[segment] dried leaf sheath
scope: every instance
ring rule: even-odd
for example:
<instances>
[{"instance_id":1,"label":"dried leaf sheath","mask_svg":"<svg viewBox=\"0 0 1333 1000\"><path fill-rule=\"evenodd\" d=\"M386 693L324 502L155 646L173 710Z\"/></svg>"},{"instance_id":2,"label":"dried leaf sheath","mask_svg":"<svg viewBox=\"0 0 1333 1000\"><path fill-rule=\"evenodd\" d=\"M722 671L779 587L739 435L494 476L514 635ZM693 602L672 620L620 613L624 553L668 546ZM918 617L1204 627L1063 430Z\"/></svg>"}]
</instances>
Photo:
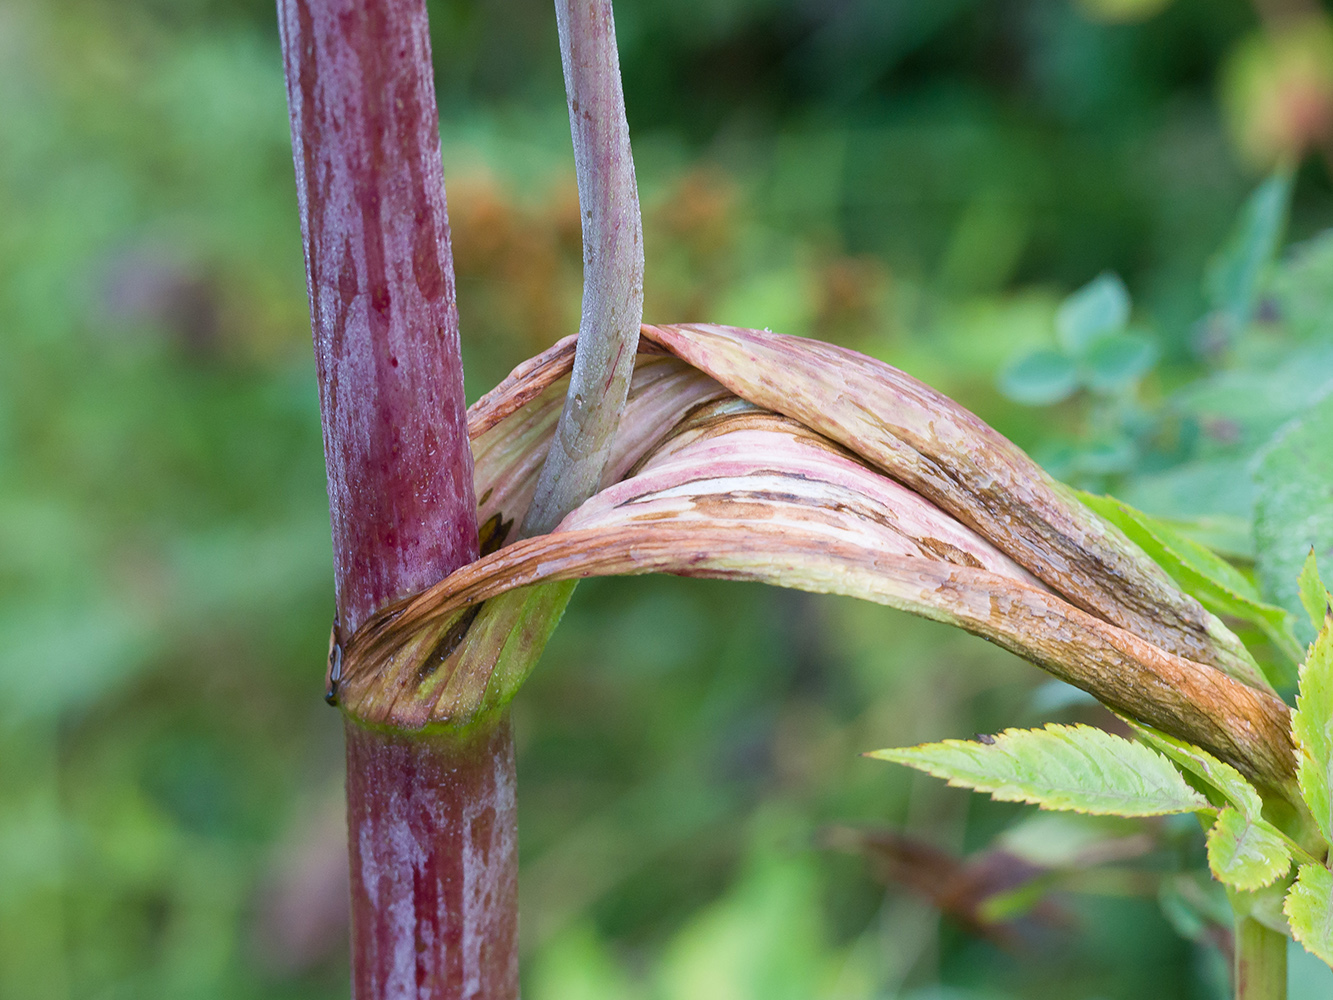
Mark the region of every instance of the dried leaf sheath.
<instances>
[{"instance_id":1,"label":"dried leaf sheath","mask_svg":"<svg viewBox=\"0 0 1333 1000\"><path fill-rule=\"evenodd\" d=\"M1023 656L1123 712L1208 749L1265 785L1282 785L1290 778L1293 762L1286 726L1286 708L1276 698L1244 686L1212 668L1181 659L1072 607L1055 596L999 574L929 558L869 552L864 547L814 532L797 536L790 526L702 519L664 531L662 522L604 525L520 541L464 569L402 610L402 622L386 621L383 633L365 632L363 660L374 669L349 673L345 696L352 711L393 710L380 696L396 689L411 698L421 678L422 655L412 646L392 651L399 629L417 628L426 648L464 621L479 602L536 602L556 588L531 584L592 576L666 572L680 575L751 580L808 590L857 596L965 628ZM493 626L477 631L442 664L441 674L467 663L466 677L454 676L454 690L467 690L469 710L500 697L517 681L512 664L519 650L510 649L488 690L481 687L476 654L453 657L470 648L482 652L499 642L524 647L548 634L544 628L534 636L499 636Z\"/></svg>"},{"instance_id":2,"label":"dried leaf sheath","mask_svg":"<svg viewBox=\"0 0 1333 1000\"><path fill-rule=\"evenodd\" d=\"M489 555L415 598L389 608L350 641L341 696L350 711L370 721L413 727L466 721L482 709L507 702L537 658L572 588L571 581L585 576L658 572L753 580L810 590L854 595L961 626L1025 656L1127 714L1206 747L1265 784L1284 784L1293 769L1284 708L1278 700L1087 613L1048 590L973 530L801 423L747 404L675 358L642 355L608 473L630 477L612 484L565 519L554 533L500 547L528 501L537 469L531 454L552 429L563 389L569 345L559 345L521 369L469 413ZM876 412L895 403L881 391L864 402Z\"/></svg>"},{"instance_id":3,"label":"dried leaf sheath","mask_svg":"<svg viewBox=\"0 0 1333 1000\"><path fill-rule=\"evenodd\" d=\"M811 340L727 326L646 326L643 334L705 371L743 398L791 417L846 446L970 526L1080 608L1144 637L1166 650L1214 666L1254 687L1268 687L1251 656L1222 623L1172 583L1169 577L1117 530L1096 516L1012 443L954 401L889 365L853 351Z\"/></svg>"}]
</instances>

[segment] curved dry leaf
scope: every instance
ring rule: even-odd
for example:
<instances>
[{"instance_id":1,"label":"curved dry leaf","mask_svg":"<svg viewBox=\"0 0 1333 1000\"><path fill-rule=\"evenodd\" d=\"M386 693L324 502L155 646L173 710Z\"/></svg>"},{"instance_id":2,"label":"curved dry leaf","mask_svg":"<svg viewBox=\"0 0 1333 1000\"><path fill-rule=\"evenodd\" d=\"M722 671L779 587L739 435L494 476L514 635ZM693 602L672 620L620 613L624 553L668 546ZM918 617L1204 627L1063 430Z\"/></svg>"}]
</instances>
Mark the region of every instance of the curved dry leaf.
<instances>
[{"instance_id":1,"label":"curved dry leaf","mask_svg":"<svg viewBox=\"0 0 1333 1000\"><path fill-rule=\"evenodd\" d=\"M678 326L644 326L643 334L709 374L742 398L791 417L854 451L981 534L1077 606L1181 656L1215 666L1251 686L1268 689L1267 682L1242 644L1219 620L1181 590L1120 531L1099 518L1013 444L959 404L892 366L854 351L812 340L738 328L698 324Z\"/></svg>"},{"instance_id":2,"label":"curved dry leaf","mask_svg":"<svg viewBox=\"0 0 1333 1000\"><path fill-rule=\"evenodd\" d=\"M365 720L415 728L435 722L460 723L510 697L535 662L577 578L662 572L760 581L800 589L857 596L963 627L1016 652L1134 717L1199 744L1266 784L1276 784L1292 771L1285 710L1279 701L1205 666L1180 658L1066 603L970 528L804 425L739 400L674 358L644 357L622 423L624 444L613 452L611 467L631 476L608 487L566 518L555 532L503 546L422 594L385 609L349 641L340 695L348 709ZM547 360L473 409L479 490L487 523L512 526L531 490L533 446L553 424L551 403L563 390L558 366Z\"/></svg>"}]
</instances>

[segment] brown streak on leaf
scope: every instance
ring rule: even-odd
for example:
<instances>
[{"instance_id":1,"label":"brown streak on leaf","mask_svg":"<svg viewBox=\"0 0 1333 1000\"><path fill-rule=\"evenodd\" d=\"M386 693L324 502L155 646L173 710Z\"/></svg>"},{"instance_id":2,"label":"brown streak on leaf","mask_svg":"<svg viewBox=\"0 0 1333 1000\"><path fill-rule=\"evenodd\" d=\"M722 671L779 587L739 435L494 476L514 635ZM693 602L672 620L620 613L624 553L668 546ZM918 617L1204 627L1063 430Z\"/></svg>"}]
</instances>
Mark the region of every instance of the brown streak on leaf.
<instances>
[{"instance_id":1,"label":"brown streak on leaf","mask_svg":"<svg viewBox=\"0 0 1333 1000\"><path fill-rule=\"evenodd\" d=\"M342 696L354 712L358 694L374 683L381 663L396 652L404 636L461 608L512 589L550 580L661 572L681 575L780 582L812 591L853 594L955 624L999 644L1091 694L1110 707L1211 751L1265 786L1285 787L1294 773L1295 758L1290 739L1287 707L1278 699L1245 686L1213 668L1171 654L1044 591L986 571L917 558L890 556L824 538L797 536L789 527L776 530L751 523L692 523L680 526L662 522L560 532L519 541L458 571L433 589L386 609L362 627L348 642Z\"/></svg>"},{"instance_id":2,"label":"brown streak on leaf","mask_svg":"<svg viewBox=\"0 0 1333 1000\"><path fill-rule=\"evenodd\" d=\"M678 354L754 404L785 414L844 445L968 525L1077 606L1180 655L1214 665L1259 688L1268 686L1238 641L1119 532L1096 517L1013 444L954 401L887 364L849 350L811 340L737 328L695 324L677 327L644 325L643 335Z\"/></svg>"}]
</instances>

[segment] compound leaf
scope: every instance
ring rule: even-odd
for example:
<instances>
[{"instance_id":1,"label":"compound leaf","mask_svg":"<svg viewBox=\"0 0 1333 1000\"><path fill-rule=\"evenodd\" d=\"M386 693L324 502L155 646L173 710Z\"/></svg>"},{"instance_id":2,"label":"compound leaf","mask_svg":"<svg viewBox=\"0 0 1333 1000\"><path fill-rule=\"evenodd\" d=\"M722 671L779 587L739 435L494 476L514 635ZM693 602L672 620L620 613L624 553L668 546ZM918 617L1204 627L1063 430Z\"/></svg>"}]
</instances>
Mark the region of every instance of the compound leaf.
<instances>
[{"instance_id":1,"label":"compound leaf","mask_svg":"<svg viewBox=\"0 0 1333 1000\"><path fill-rule=\"evenodd\" d=\"M1205 797L1189 786L1168 760L1148 748L1093 727L1050 724L1039 730L1007 730L984 741L949 740L915 747L875 751L868 756L903 764L948 780L953 785L988 792L997 800L1030 802L1049 809L1124 816L1146 816L1188 812L1211 808Z\"/></svg>"},{"instance_id":2,"label":"compound leaf","mask_svg":"<svg viewBox=\"0 0 1333 1000\"><path fill-rule=\"evenodd\" d=\"M1207 835L1207 850L1210 870L1218 880L1235 889L1251 891L1264 887L1286 872L1291 862L1290 852L1280 832L1270 824L1256 816L1248 817L1231 807L1224 808Z\"/></svg>"},{"instance_id":3,"label":"compound leaf","mask_svg":"<svg viewBox=\"0 0 1333 1000\"><path fill-rule=\"evenodd\" d=\"M1315 552L1312 546L1298 578L1300 599L1314 627L1319 630L1330 607L1330 596L1319 574Z\"/></svg>"},{"instance_id":4,"label":"compound leaf","mask_svg":"<svg viewBox=\"0 0 1333 1000\"><path fill-rule=\"evenodd\" d=\"M1333 873L1320 864L1300 865L1297 879L1285 900L1283 911L1287 918L1293 937L1309 951L1329 965L1333 967Z\"/></svg>"},{"instance_id":5,"label":"compound leaf","mask_svg":"<svg viewBox=\"0 0 1333 1000\"><path fill-rule=\"evenodd\" d=\"M1324 625L1300 670L1300 685L1296 708L1292 715L1292 731L1298 750L1297 776L1301 793L1325 841L1333 844L1333 801L1330 797L1330 786L1333 782L1333 619L1326 618Z\"/></svg>"}]
</instances>

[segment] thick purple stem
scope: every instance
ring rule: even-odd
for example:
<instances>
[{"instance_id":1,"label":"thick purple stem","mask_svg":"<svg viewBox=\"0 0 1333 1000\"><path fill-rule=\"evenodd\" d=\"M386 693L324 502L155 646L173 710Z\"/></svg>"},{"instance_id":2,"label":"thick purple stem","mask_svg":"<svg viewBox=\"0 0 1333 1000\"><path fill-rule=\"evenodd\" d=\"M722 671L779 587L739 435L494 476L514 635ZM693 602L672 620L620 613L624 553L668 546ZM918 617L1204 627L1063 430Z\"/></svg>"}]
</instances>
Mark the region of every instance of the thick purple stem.
<instances>
[{"instance_id":1,"label":"thick purple stem","mask_svg":"<svg viewBox=\"0 0 1333 1000\"><path fill-rule=\"evenodd\" d=\"M468 443L454 284L424 0L280 0L279 9L324 431L339 615L345 635L387 601L426 587L477 556L477 543L471 457Z\"/></svg>"},{"instance_id":2,"label":"thick purple stem","mask_svg":"<svg viewBox=\"0 0 1333 1000\"><path fill-rule=\"evenodd\" d=\"M325 444L340 632L345 637L382 604L429 586L477 557L477 523L425 0L278 0ZM349 838L352 873L353 996L361 1000L513 1000L517 997L515 836L513 746L507 716L479 721L467 734L424 736L369 730L347 719Z\"/></svg>"},{"instance_id":3,"label":"thick purple stem","mask_svg":"<svg viewBox=\"0 0 1333 1000\"><path fill-rule=\"evenodd\" d=\"M413 737L386 735L347 720L348 818L353 847L351 854L353 998L468 998L472 1000L509 1000L518 997L516 819L514 756L508 714L460 735L423 741Z\"/></svg>"}]
</instances>

